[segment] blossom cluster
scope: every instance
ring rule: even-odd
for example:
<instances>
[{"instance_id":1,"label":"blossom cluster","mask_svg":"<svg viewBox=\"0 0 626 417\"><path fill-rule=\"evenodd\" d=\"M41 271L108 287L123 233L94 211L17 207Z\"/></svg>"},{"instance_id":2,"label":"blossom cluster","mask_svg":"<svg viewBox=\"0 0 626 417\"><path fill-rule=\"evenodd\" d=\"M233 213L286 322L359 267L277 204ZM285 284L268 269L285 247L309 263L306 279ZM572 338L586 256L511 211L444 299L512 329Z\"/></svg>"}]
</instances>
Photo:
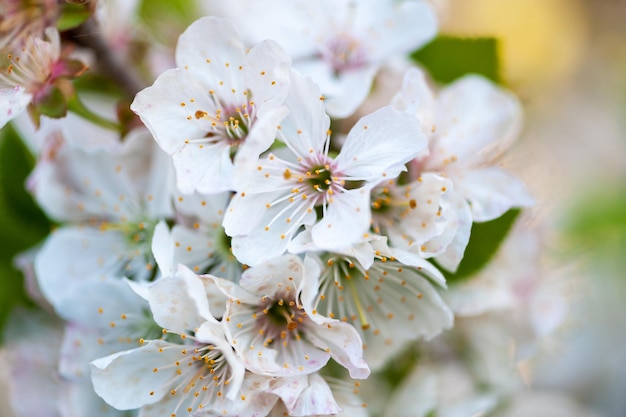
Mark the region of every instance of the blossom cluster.
<instances>
[{"instance_id":1,"label":"blossom cluster","mask_svg":"<svg viewBox=\"0 0 626 417\"><path fill-rule=\"evenodd\" d=\"M38 157L26 186L56 227L41 245L20 259L43 301L63 322L59 346L48 349L59 385L50 400L59 416L190 416L369 415L365 399L359 396L360 382L382 370L412 342L431 339L453 326L455 312L482 302L470 290L448 293L444 274L458 269L469 241L473 223L497 219L511 209L532 205L522 182L496 165L496 159L521 132L521 107L515 96L478 75L467 75L442 88L434 88L426 73L405 58L437 35L435 10L426 1L314 1L207 2L208 16L197 18L178 38L174 61L147 87L135 95L129 108L138 117L120 128L110 97L99 95L88 99L104 111L81 120L70 79L81 76L86 68L61 46L57 30L17 35L9 47L21 49L0 77L0 124L13 119ZM396 72L402 82L380 102L369 96L382 69ZM16 400L23 415L39 416L39 405ZM59 97L67 99L65 108L50 110ZM364 115L364 103L377 109ZM27 107L30 118L18 117Z\"/></svg>"}]
</instances>

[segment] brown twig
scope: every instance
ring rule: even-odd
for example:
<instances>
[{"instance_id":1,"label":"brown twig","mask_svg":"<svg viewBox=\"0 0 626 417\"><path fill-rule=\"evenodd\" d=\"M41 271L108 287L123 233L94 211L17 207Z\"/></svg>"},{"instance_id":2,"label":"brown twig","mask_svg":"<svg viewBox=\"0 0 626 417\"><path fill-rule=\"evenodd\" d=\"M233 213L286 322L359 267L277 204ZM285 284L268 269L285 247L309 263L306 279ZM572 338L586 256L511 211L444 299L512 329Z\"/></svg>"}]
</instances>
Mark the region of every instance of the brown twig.
<instances>
[{"instance_id":1,"label":"brown twig","mask_svg":"<svg viewBox=\"0 0 626 417\"><path fill-rule=\"evenodd\" d=\"M101 35L102 32L97 22L92 17L80 26L70 31L70 36L76 44L90 49L94 52L99 70L103 73L111 77L115 83L119 85L132 99L137 92L143 89L143 84L133 68L123 63L110 47L106 40Z\"/></svg>"}]
</instances>

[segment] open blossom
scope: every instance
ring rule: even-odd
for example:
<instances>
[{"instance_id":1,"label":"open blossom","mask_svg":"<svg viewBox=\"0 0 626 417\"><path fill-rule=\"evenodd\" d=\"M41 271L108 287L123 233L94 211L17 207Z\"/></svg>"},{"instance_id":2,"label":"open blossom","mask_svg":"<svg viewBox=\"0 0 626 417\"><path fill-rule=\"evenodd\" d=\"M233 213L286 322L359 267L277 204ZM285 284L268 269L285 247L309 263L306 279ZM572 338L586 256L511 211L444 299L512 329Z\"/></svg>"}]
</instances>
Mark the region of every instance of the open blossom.
<instances>
[{"instance_id":1,"label":"open blossom","mask_svg":"<svg viewBox=\"0 0 626 417\"><path fill-rule=\"evenodd\" d=\"M486 79L473 75L465 76L443 89L436 95L427 84L423 72L414 68L406 73L401 92L394 97L393 103L395 107L418 117L428 138L428 152L417 157L409 166L416 177L427 172L437 173L451 180L455 188L450 199L457 208L458 231L448 251L437 258L439 263L448 269L455 270L459 263L468 240L472 221L487 221L497 218L511 208L529 206L532 202L522 182L502 169L487 165L512 143L519 133L522 115L519 103L513 95L496 87Z\"/></svg>"},{"instance_id":2,"label":"open blossom","mask_svg":"<svg viewBox=\"0 0 626 417\"><path fill-rule=\"evenodd\" d=\"M113 407L124 410L142 407L142 416L155 416L187 414L205 409L226 410L241 407L240 401L252 406L255 393L250 393L246 403L246 396L242 391L245 369L227 341L222 327L211 314L202 282L192 271L180 264L174 273L156 281L146 293L154 319L163 329L163 333L167 336L164 340L141 340L141 346L135 349L119 352L92 362L92 378L96 392Z\"/></svg>"},{"instance_id":3,"label":"open blossom","mask_svg":"<svg viewBox=\"0 0 626 417\"><path fill-rule=\"evenodd\" d=\"M425 173L416 180L408 184L400 185L394 180L381 184L372 190L372 229L374 233L387 236L391 246L405 249L416 247L419 254L424 257L432 257L444 251L454 238L458 227L456 211L450 201L449 195L453 190L453 185L450 180L432 173Z\"/></svg>"},{"instance_id":4,"label":"open blossom","mask_svg":"<svg viewBox=\"0 0 626 417\"><path fill-rule=\"evenodd\" d=\"M253 0L241 1L236 4L226 0L211 0L207 9L213 13L219 13L240 23L244 35L253 42L268 38L277 40L287 51L294 61L294 67L303 74L313 77L326 97L327 110L331 116L341 118L351 115L368 95L375 75L383 64L395 59L401 59L433 38L436 33L437 25L435 13L426 1L405 0L401 1L385 0L326 0L313 2L304 0L274 0L261 3Z\"/></svg>"},{"instance_id":5,"label":"open blossom","mask_svg":"<svg viewBox=\"0 0 626 417\"><path fill-rule=\"evenodd\" d=\"M36 168L29 179L29 184L42 208L54 220L65 223L47 238L35 259L35 270L42 292L53 306L57 307L70 287L84 281L126 277L144 281L153 275L154 262L151 250L152 233L158 221L171 215L172 177L167 156L155 144L146 130L142 129L128 135L124 143L114 149L89 152L71 147L60 136L52 136Z\"/></svg>"},{"instance_id":6,"label":"open blossom","mask_svg":"<svg viewBox=\"0 0 626 417\"><path fill-rule=\"evenodd\" d=\"M168 70L156 79L154 84L137 95L131 107L151 131L159 145L173 158L177 176L177 185L181 192L188 194L195 190L202 193L212 193L232 189L232 178L234 167L240 158L245 159L248 154L257 155L267 149L274 141L273 130L286 111L281 106L289 86L290 59L275 42L265 41L246 51L236 28L228 21L212 17L205 17L192 24L179 38L176 51L177 69Z\"/></svg>"},{"instance_id":7,"label":"open blossom","mask_svg":"<svg viewBox=\"0 0 626 417\"><path fill-rule=\"evenodd\" d=\"M426 143L416 118L387 106L359 120L349 133L338 155L334 157L329 154L330 140L330 120L325 112L319 89L309 78L302 77L294 71L292 75L292 87L285 104L291 111L278 127L275 134L287 147L255 161L251 161L236 174L235 185L238 192L231 201L224 219L225 232L232 237L233 252L241 262L253 265L284 253L303 225L310 225L313 242L321 248L345 247L359 240L369 229L371 220L370 193L372 188L386 179L393 179L404 169L404 165L424 149Z\"/></svg>"},{"instance_id":8,"label":"open blossom","mask_svg":"<svg viewBox=\"0 0 626 417\"><path fill-rule=\"evenodd\" d=\"M174 242L174 262L184 264L199 274L210 274L236 282L240 279L242 266L231 252L230 239L225 233L222 222L226 207L230 199L231 192L223 192L210 195L206 195L195 193L191 195L180 195L175 198L175 206L177 221L171 231L171 237Z\"/></svg>"},{"instance_id":9,"label":"open blossom","mask_svg":"<svg viewBox=\"0 0 626 417\"><path fill-rule=\"evenodd\" d=\"M0 128L9 121L16 117L31 103L36 105L45 103L57 94L63 94L56 84L61 78L71 78L79 75L87 69L81 62L67 59L62 53L59 33L53 28L45 29L46 40L31 36L27 38L19 53L8 55L9 64L0 74ZM52 115L56 117L60 117L65 114L66 108L54 108Z\"/></svg>"},{"instance_id":10,"label":"open blossom","mask_svg":"<svg viewBox=\"0 0 626 417\"><path fill-rule=\"evenodd\" d=\"M409 341L421 338L429 339L437 335L443 330L451 327L453 320L452 312L443 301L435 286L445 286L445 280L439 271L432 265L415 254L397 250L393 252L386 248L382 242L373 242L371 249L374 260L370 265L363 265L356 258L345 253L327 253L320 256L327 266L319 277L319 291L311 291L310 286L304 289L302 295L303 304L307 310L314 310L326 316L350 323L356 328L363 341L365 359L374 370L379 369Z\"/></svg>"},{"instance_id":11,"label":"open blossom","mask_svg":"<svg viewBox=\"0 0 626 417\"><path fill-rule=\"evenodd\" d=\"M229 298L224 319L228 329L228 336L237 354L241 356L247 369L262 375L286 377L313 373L324 367L331 357L349 370L352 377L363 378L368 377L369 369L362 356L361 340L353 327L338 320L325 317L306 307L300 302L300 293L315 291L320 268L314 260L302 260L294 255L285 255L245 271L240 282L241 287L219 280L215 281Z\"/></svg>"}]
</instances>

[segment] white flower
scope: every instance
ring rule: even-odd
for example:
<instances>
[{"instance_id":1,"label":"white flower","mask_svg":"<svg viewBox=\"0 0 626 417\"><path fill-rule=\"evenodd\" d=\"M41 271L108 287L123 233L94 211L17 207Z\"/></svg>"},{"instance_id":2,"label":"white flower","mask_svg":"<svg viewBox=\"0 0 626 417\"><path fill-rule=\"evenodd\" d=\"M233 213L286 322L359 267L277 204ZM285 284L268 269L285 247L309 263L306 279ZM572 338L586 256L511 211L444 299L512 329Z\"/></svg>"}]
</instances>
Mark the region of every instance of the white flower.
<instances>
[{"instance_id":1,"label":"white flower","mask_svg":"<svg viewBox=\"0 0 626 417\"><path fill-rule=\"evenodd\" d=\"M92 362L92 378L96 392L108 403L119 409L130 409L142 407L142 416L176 415L179 411L190 413L208 408L222 410L241 406L238 402L246 402L246 395L241 392L245 371L242 363L235 355L225 336L223 327L211 315L203 284L198 276L180 264L175 273L158 280L150 287L147 296L155 321L162 327L167 340L142 341L144 345L136 349L117 353Z\"/></svg>"},{"instance_id":2,"label":"white flower","mask_svg":"<svg viewBox=\"0 0 626 417\"><path fill-rule=\"evenodd\" d=\"M317 86L308 78L303 77L294 72L292 76L292 87L285 103L291 112L277 129L277 137L288 146L280 150L284 158L272 154L248 165L237 173L235 182L238 193L232 199L224 219L225 232L232 237L233 252L241 262L252 265L282 254L303 225L311 225L312 240L321 248L333 248L347 246L359 240L369 229L371 220L370 193L372 188L386 179L394 179L404 168L404 164L416 156L426 145L416 118L387 107L360 119L349 133L339 154L334 158L329 154L330 139L329 122Z\"/></svg>"},{"instance_id":3,"label":"white flower","mask_svg":"<svg viewBox=\"0 0 626 417\"><path fill-rule=\"evenodd\" d=\"M372 190L372 229L375 233L387 236L392 246L404 249L416 247L419 254L424 257L432 257L444 251L455 236L458 227L456 211L449 201L449 195L452 191L453 184L450 180L431 173L425 173L412 183L400 185L395 181L381 184Z\"/></svg>"},{"instance_id":4,"label":"white flower","mask_svg":"<svg viewBox=\"0 0 626 417\"><path fill-rule=\"evenodd\" d=\"M439 334L442 330L452 327L453 315L431 282L445 287L445 280L437 269L417 255L399 250L391 251L379 243L373 246L375 261L366 268L353 257L338 253L328 253L321 256L328 266L322 273L319 280L319 290L308 287L302 290L302 301L305 308L354 325L363 340L366 362L374 369L379 369L390 358L402 348L407 341L423 338L429 339Z\"/></svg>"},{"instance_id":5,"label":"white flower","mask_svg":"<svg viewBox=\"0 0 626 417\"><path fill-rule=\"evenodd\" d=\"M199 274L207 273L236 282L240 279L242 266L231 252L230 237L226 235L222 226L222 222L227 204L230 200L231 193L225 192L209 195L205 195L196 193L191 195L178 195L175 200L175 207L177 214L177 222L172 229L171 236L175 243L174 254L174 262L184 264Z\"/></svg>"},{"instance_id":6,"label":"white flower","mask_svg":"<svg viewBox=\"0 0 626 417\"><path fill-rule=\"evenodd\" d=\"M151 251L151 241L153 230L157 221L172 214L171 199L172 177L167 157L154 143L146 130L131 133L120 148L109 152L102 150L90 152L70 147L58 136L50 148L42 153L42 157L28 181L38 202L51 218L68 224L58 228L47 238L35 260L35 271L43 294L56 307L69 287L79 282L126 276L139 280L146 280L153 274L154 262Z\"/></svg>"},{"instance_id":7,"label":"white flower","mask_svg":"<svg viewBox=\"0 0 626 417\"><path fill-rule=\"evenodd\" d=\"M255 156L267 149L274 141L273 130L285 111L280 105L286 96L289 85L290 60L274 42L266 41L246 51L233 24L227 21L212 17L205 17L193 23L179 38L176 53L177 69L168 70L159 77L152 86L138 93L131 107L151 131L159 145L174 158L179 191L188 194L197 191L203 193L212 193L232 189L231 181L234 166L249 153Z\"/></svg>"},{"instance_id":8,"label":"white flower","mask_svg":"<svg viewBox=\"0 0 626 417\"><path fill-rule=\"evenodd\" d=\"M316 291L319 266L312 260L302 261L295 255L285 255L245 271L240 282L241 288L231 283L216 279L217 283L230 298L224 320L228 329L229 338L237 354L242 357L247 369L257 374L286 377L301 375L314 372L322 368L331 357L348 369L352 377L363 378L368 377L369 369L362 356L362 343L355 329L349 324L321 316L314 310L308 310L300 302L299 294L303 291L310 293Z\"/></svg>"},{"instance_id":9,"label":"white flower","mask_svg":"<svg viewBox=\"0 0 626 417\"><path fill-rule=\"evenodd\" d=\"M304 0L275 0L261 3L254 1L240 1L238 5L230 1L215 0L210 2L207 11L220 13L239 22L245 35L254 42L264 39L274 39L282 45L293 59L295 68L304 74L312 77L321 87L322 92L327 98L326 105L330 116L341 118L351 115L368 95L375 75L381 66L394 59L402 59L434 37L437 29L436 16L427 2L408 0L399 1L387 0L326 0L313 2Z\"/></svg>"},{"instance_id":10,"label":"white flower","mask_svg":"<svg viewBox=\"0 0 626 417\"><path fill-rule=\"evenodd\" d=\"M51 78L55 76L54 71L62 68L54 68L61 56L61 50L59 33L53 27L45 30L47 41L33 36L28 36L19 56L9 55L10 65L0 73L0 128L4 126L7 122L18 116L27 106L31 101L47 91Z\"/></svg>"},{"instance_id":11,"label":"white flower","mask_svg":"<svg viewBox=\"0 0 626 417\"><path fill-rule=\"evenodd\" d=\"M435 95L425 81L424 74L415 68L406 73L401 93L397 94L393 101L395 107L418 116L429 142L429 153L421 155L409 166L418 176L426 172L438 173L452 180L455 195L450 198L457 206L458 232L448 251L437 258L440 264L450 270L455 270L459 263L468 240L472 221L487 221L497 218L513 207L524 207L532 204L532 200L526 191L523 183L502 169L491 166L495 157L507 148L519 133L522 116L519 103L513 95L498 88L485 79L474 75L465 76L445 88Z\"/></svg>"}]
</instances>

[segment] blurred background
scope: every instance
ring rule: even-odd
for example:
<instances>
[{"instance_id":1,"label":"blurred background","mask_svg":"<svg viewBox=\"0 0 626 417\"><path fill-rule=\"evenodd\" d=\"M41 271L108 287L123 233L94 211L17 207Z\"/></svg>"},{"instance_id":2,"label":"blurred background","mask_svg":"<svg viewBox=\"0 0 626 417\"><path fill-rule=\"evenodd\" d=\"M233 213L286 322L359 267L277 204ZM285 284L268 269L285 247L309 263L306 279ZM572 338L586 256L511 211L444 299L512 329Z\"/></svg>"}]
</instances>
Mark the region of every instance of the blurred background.
<instances>
[{"instance_id":1,"label":"blurred background","mask_svg":"<svg viewBox=\"0 0 626 417\"><path fill-rule=\"evenodd\" d=\"M617 417L626 415L626 306L626 0L451 0L437 2L443 18L441 32L469 36L496 36L500 41L504 82L522 98L526 112L525 132L503 162L527 183L536 198L533 217L543 236L547 250L542 259L547 269L567 280L566 295L570 303L570 313L565 323L532 365L530 383L536 388L569 393L582 406L604 416Z\"/></svg>"}]
</instances>

